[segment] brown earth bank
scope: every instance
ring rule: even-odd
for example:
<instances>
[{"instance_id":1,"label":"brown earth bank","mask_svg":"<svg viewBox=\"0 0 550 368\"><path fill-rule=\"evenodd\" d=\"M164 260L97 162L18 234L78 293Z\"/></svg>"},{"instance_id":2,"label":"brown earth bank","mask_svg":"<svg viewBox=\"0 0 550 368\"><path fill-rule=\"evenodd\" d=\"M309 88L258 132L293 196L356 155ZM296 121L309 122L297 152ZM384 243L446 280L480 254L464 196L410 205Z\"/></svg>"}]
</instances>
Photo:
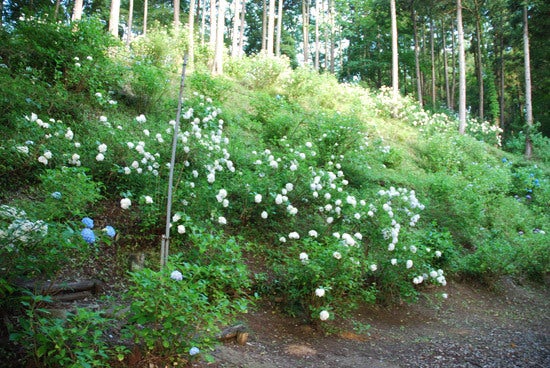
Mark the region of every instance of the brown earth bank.
<instances>
[{"instance_id":1,"label":"brown earth bank","mask_svg":"<svg viewBox=\"0 0 550 368\"><path fill-rule=\"evenodd\" d=\"M340 324L337 331L328 335L320 330L279 312L277 304L265 303L244 316L242 320L249 332L248 341L243 345L227 341L213 352L215 363L193 362L192 367L238 368L312 368L355 367L384 368L409 367L550 367L550 287L541 285L519 284L509 279L503 279L492 289L454 282L449 283L443 292L448 293L448 299L437 298L443 290L431 290L415 304L388 307L370 306L359 309L351 319Z\"/></svg>"}]
</instances>

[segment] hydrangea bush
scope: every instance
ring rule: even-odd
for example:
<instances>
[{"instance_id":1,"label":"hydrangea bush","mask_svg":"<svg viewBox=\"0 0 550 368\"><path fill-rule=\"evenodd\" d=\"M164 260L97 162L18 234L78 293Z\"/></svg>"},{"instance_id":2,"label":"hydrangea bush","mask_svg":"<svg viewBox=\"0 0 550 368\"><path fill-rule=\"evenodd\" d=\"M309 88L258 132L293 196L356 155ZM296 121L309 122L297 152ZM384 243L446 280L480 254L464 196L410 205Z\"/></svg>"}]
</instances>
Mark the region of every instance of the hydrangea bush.
<instances>
[{"instance_id":1,"label":"hydrangea bush","mask_svg":"<svg viewBox=\"0 0 550 368\"><path fill-rule=\"evenodd\" d=\"M128 323L124 329L124 335L141 345L149 352L168 357L173 360L186 360L199 353L199 349L206 351L213 346L216 334L223 326L232 322L232 318L237 314L246 312L249 302L247 295L250 284L247 269L243 262L239 245L234 238L225 240L215 235L207 235L195 228L190 231L191 244L186 253L179 253L171 257L168 265L161 271L146 269L132 273L132 284L126 296L130 304ZM195 261L189 262L189 257Z\"/></svg>"}]
</instances>

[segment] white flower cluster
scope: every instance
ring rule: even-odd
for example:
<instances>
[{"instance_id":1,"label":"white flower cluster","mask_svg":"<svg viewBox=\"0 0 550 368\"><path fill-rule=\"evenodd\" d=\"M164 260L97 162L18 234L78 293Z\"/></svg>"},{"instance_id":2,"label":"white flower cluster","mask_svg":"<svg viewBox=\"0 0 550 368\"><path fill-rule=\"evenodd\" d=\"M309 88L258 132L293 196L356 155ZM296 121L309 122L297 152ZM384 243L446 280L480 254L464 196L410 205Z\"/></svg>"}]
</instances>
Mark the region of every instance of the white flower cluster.
<instances>
[{"instance_id":1,"label":"white flower cluster","mask_svg":"<svg viewBox=\"0 0 550 368\"><path fill-rule=\"evenodd\" d=\"M5 229L0 228L0 237L6 245L8 250L14 250L17 242L25 244L34 241L38 241L48 235L48 224L41 220L32 221L27 218L27 214L23 211L11 206L4 205L0 205L0 220L4 219L0 224L4 223L9 224Z\"/></svg>"},{"instance_id":2,"label":"white flower cluster","mask_svg":"<svg viewBox=\"0 0 550 368\"><path fill-rule=\"evenodd\" d=\"M130 141L126 143L127 148L133 151L134 149L142 157L137 159L139 160L134 160L130 165L123 168L122 170L126 175L130 175L134 171L138 174L142 174L146 172L150 173L154 176L158 176L159 172L160 164L156 161L161 155L157 152L153 154L145 149L146 142L142 141L138 141L136 144ZM146 169L144 172L144 168Z\"/></svg>"}]
</instances>

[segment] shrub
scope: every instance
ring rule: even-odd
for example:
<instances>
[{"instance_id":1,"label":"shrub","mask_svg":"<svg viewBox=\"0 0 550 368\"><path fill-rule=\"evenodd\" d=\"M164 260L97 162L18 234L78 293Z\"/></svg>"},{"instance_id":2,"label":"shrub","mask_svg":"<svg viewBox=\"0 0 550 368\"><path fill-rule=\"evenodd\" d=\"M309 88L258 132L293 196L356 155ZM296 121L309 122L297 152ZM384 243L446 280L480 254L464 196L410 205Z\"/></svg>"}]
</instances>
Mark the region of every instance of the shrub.
<instances>
[{"instance_id":1,"label":"shrub","mask_svg":"<svg viewBox=\"0 0 550 368\"><path fill-rule=\"evenodd\" d=\"M70 312L63 318L52 316L50 311L44 307L52 300L48 297L30 294L21 302L26 310L25 315L19 317L19 327L11 334L10 339L17 345L22 346L26 354L27 363L39 366L80 367L109 367L110 356L113 351L109 343L108 328L112 327L112 321L104 317L98 312L89 310L85 308L77 308L74 312Z\"/></svg>"},{"instance_id":2,"label":"shrub","mask_svg":"<svg viewBox=\"0 0 550 368\"><path fill-rule=\"evenodd\" d=\"M161 271L146 269L132 273L132 285L126 295L130 308L125 334L147 351L173 359L189 358L186 353L192 346L206 351L214 344L216 332L237 313L245 312L248 304L245 294L249 286L246 267L240 258L239 245L232 239L224 240L217 236L213 236L194 230L190 236L192 243L191 250L196 260L185 261L183 254L177 254L171 257L168 265Z\"/></svg>"},{"instance_id":3,"label":"shrub","mask_svg":"<svg viewBox=\"0 0 550 368\"><path fill-rule=\"evenodd\" d=\"M270 57L262 53L251 57L243 58L229 61L224 65L224 70L227 75L234 78L244 85L252 89L257 90L276 93L282 91L280 87L285 79L290 73L290 68L288 59L284 57L280 58Z\"/></svg>"}]
</instances>

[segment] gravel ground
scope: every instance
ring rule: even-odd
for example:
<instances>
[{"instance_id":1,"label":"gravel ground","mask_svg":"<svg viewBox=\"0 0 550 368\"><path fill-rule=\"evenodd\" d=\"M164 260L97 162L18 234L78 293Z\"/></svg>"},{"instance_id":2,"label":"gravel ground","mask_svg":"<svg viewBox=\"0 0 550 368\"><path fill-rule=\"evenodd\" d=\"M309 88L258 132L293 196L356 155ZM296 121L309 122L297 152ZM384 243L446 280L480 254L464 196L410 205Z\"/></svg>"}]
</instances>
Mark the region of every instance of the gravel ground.
<instances>
[{"instance_id":1,"label":"gravel ground","mask_svg":"<svg viewBox=\"0 0 550 368\"><path fill-rule=\"evenodd\" d=\"M352 328L344 329L352 323L342 323L343 329L340 334L325 335L311 327L278 313L276 305L265 305L248 315L244 322L251 333L247 345L241 346L229 341L214 352L215 363L196 363L194 367L239 368L311 368L358 367L381 368L412 367L475 367L498 368L503 367L550 368L550 293L548 287L527 285L520 286L504 279L496 290L486 290L463 284L450 283L445 290L450 298L441 302L435 297L436 291L416 304L389 308L375 307L362 308L353 318L361 326L371 325L367 333L360 334Z\"/></svg>"}]
</instances>

